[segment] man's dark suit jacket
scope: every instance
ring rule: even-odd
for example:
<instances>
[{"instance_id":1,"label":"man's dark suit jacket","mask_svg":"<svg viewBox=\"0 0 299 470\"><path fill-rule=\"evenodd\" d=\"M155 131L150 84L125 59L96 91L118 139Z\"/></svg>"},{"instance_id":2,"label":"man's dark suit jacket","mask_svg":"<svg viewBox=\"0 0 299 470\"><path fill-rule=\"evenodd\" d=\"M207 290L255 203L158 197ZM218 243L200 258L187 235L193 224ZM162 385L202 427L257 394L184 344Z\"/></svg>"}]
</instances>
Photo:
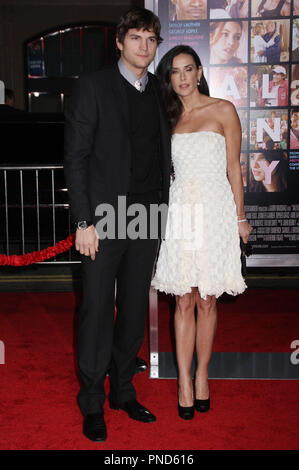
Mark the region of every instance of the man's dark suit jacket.
<instances>
[{"instance_id":1,"label":"man's dark suit jacket","mask_svg":"<svg viewBox=\"0 0 299 470\"><path fill-rule=\"evenodd\" d=\"M116 207L117 196L127 196L130 185L131 153L129 111L125 87L117 65L84 76L77 80L66 110L65 151L64 165L72 216L74 221L89 220L95 224L98 219L95 215L96 206L101 203L109 203ZM159 98L160 133L161 137L160 159L163 184L161 202L168 203L168 198L170 174L170 133L163 107ZM158 97L159 93L156 77L148 73Z\"/></svg>"}]
</instances>

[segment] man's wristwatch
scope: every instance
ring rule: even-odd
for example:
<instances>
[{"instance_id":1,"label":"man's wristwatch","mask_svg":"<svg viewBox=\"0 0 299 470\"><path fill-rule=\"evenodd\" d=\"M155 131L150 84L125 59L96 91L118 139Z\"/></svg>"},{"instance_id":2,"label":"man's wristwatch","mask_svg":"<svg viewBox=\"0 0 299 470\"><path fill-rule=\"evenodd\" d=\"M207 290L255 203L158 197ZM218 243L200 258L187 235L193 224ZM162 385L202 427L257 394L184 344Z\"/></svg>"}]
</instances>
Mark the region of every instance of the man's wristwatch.
<instances>
[{"instance_id":1,"label":"man's wristwatch","mask_svg":"<svg viewBox=\"0 0 299 470\"><path fill-rule=\"evenodd\" d=\"M84 230L86 229L93 224L92 221L88 221L85 220L81 221L75 223L75 228L80 230Z\"/></svg>"}]
</instances>

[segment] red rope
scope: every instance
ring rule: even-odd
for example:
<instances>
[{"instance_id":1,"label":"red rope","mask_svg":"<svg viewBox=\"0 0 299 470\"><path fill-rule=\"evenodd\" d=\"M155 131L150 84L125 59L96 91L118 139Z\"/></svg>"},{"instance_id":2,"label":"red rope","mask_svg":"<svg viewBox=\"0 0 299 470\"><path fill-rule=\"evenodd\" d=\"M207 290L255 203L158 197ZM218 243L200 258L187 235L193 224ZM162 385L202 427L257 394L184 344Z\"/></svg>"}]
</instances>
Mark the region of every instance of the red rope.
<instances>
[{"instance_id":1,"label":"red rope","mask_svg":"<svg viewBox=\"0 0 299 470\"><path fill-rule=\"evenodd\" d=\"M53 246L47 248L40 251L36 251L22 255L12 255L8 256L6 255L0 254L0 266L8 265L13 266L24 266L38 262L41 262L64 252L70 249L74 242L75 234L72 234L65 239L59 242Z\"/></svg>"}]
</instances>

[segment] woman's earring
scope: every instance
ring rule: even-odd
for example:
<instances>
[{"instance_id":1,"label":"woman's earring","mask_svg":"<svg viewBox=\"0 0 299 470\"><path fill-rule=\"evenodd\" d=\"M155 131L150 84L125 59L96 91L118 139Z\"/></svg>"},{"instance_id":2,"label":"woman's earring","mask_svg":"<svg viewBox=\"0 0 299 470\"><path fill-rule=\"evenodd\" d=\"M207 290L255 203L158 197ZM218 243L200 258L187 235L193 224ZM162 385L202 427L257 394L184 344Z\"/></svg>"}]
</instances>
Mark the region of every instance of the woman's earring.
<instances>
[{"instance_id":1,"label":"woman's earring","mask_svg":"<svg viewBox=\"0 0 299 470\"><path fill-rule=\"evenodd\" d=\"M200 85L200 79L198 79L197 84L199 87Z\"/></svg>"}]
</instances>

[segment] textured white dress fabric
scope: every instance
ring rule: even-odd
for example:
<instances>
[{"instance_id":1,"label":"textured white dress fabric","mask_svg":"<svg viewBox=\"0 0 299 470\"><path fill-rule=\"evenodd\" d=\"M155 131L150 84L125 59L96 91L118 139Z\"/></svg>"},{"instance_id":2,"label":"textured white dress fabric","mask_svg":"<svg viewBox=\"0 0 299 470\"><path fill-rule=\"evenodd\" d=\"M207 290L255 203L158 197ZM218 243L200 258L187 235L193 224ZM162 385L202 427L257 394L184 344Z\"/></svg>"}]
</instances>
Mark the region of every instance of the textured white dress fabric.
<instances>
[{"instance_id":1,"label":"textured white dress fabric","mask_svg":"<svg viewBox=\"0 0 299 470\"><path fill-rule=\"evenodd\" d=\"M169 294L182 295L191 292L191 287L197 287L202 298L206 299L206 295L214 295L218 297L225 292L232 295L241 294L247 287L241 274L240 245L236 208L230 184L227 178L226 143L223 135L210 131L199 131L191 133L173 134L172 139L172 157L175 176L170 188L169 206L165 238L161 243L155 273L151 283L154 288ZM188 232L186 225L191 228Z\"/></svg>"}]
</instances>

